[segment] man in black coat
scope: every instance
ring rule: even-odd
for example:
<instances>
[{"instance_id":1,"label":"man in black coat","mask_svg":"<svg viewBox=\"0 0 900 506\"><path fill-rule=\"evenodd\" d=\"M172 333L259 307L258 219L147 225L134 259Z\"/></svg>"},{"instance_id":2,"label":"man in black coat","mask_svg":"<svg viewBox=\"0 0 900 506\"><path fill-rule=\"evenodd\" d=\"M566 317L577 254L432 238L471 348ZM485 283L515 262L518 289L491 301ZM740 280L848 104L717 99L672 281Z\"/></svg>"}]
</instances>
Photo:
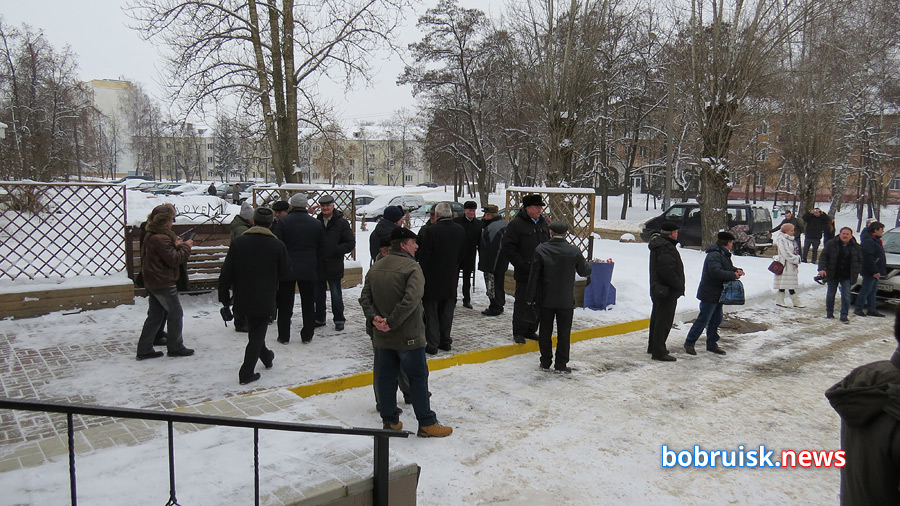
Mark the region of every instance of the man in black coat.
<instances>
[{"instance_id":1,"label":"man in black coat","mask_svg":"<svg viewBox=\"0 0 900 506\"><path fill-rule=\"evenodd\" d=\"M261 374L254 372L257 361L261 360L267 369L273 366L274 352L266 348L265 339L269 319L275 312L276 294L280 280L288 270L288 255L285 245L269 230L274 220L273 212L269 209L261 207L256 209L253 217L255 225L231 243L220 274L218 286L219 301L227 307L233 303L235 311L239 311L246 319L248 330L248 343L245 350L243 363L239 371L239 383L245 384L258 380Z\"/></svg>"},{"instance_id":2,"label":"man in black coat","mask_svg":"<svg viewBox=\"0 0 900 506\"><path fill-rule=\"evenodd\" d=\"M539 307L540 315L540 328L539 341L541 370L548 371L553 363L552 342L551 337L555 318L557 327L557 347L554 371L561 373L572 373L567 364L569 360L570 336L575 306L574 295L575 273L585 277L591 275L591 268L579 249L565 240L569 225L561 221L556 221L549 225L550 240L536 247L529 275L526 298L529 305Z\"/></svg>"},{"instance_id":3,"label":"man in black coat","mask_svg":"<svg viewBox=\"0 0 900 506\"><path fill-rule=\"evenodd\" d=\"M886 315L877 311L877 292L879 279L887 275L886 264L886 257L881 237L884 231L884 224L876 221L868 226L866 233L862 234L861 250L862 254L862 263L860 273L862 277L862 281L855 305L854 314L858 316L869 316L882 317ZM867 312L862 311L867 308Z\"/></svg>"},{"instance_id":4,"label":"man in black coat","mask_svg":"<svg viewBox=\"0 0 900 506\"><path fill-rule=\"evenodd\" d=\"M404 216L403 210L398 206L387 206L382 214L382 218L376 225L370 236L369 240L371 263L374 263L379 254L381 244L383 240L390 240L391 232L396 228L400 227Z\"/></svg>"},{"instance_id":5,"label":"man in black coat","mask_svg":"<svg viewBox=\"0 0 900 506\"><path fill-rule=\"evenodd\" d=\"M504 278L508 267L508 261L502 253L501 246L502 240L509 223L499 215L499 211L496 205L490 204L483 209L484 214L482 218L482 230L479 249L478 269L484 273L485 284L490 306L481 313L486 316L497 316L503 313L505 304Z\"/></svg>"},{"instance_id":6,"label":"man in black coat","mask_svg":"<svg viewBox=\"0 0 900 506\"><path fill-rule=\"evenodd\" d=\"M831 240L826 242L819 260L819 276L825 277L827 283L826 304L826 318L833 319L836 291L840 286L841 298L840 321L844 323L849 323L848 316L849 312L851 295L850 288L858 277L862 264L861 248L854 238L852 229L844 226L841 230L837 240Z\"/></svg>"},{"instance_id":7,"label":"man in black coat","mask_svg":"<svg viewBox=\"0 0 900 506\"><path fill-rule=\"evenodd\" d=\"M889 361L877 361L854 369L849 375L826 391L825 395L841 419L841 447L844 454L836 457L841 470L840 502L843 506L900 505L900 307L899 305L894 328L894 336L898 346Z\"/></svg>"},{"instance_id":8,"label":"man in black coat","mask_svg":"<svg viewBox=\"0 0 900 506\"><path fill-rule=\"evenodd\" d=\"M769 231L773 233L781 230L782 225L786 224L790 224L794 226L795 233L794 236L798 251L802 251L801 232L803 231L804 227L803 223L797 218L791 210L786 210L782 222Z\"/></svg>"},{"instance_id":9,"label":"man in black coat","mask_svg":"<svg viewBox=\"0 0 900 506\"><path fill-rule=\"evenodd\" d=\"M650 253L649 271L650 275L650 291L652 306L649 328L649 339L647 353L650 353L653 360L666 361L676 361L676 358L670 355L666 347L666 341L672 327L677 306L677 301L685 292L685 279L683 263L676 246L678 237L678 225L668 221L662 224L660 235L649 242L648 246Z\"/></svg>"},{"instance_id":10,"label":"man in black coat","mask_svg":"<svg viewBox=\"0 0 900 506\"><path fill-rule=\"evenodd\" d=\"M719 339L718 328L723 319L723 304L719 302L726 282L737 280L745 274L742 269L734 267L731 260L734 235L729 232L718 232L717 242L709 246L706 251L707 255L705 259L697 294L699 301L699 313L687 335L684 345L687 354L696 355L695 344L702 332L706 329L707 336L706 343L706 350L722 356L727 353L717 345Z\"/></svg>"},{"instance_id":11,"label":"man in black coat","mask_svg":"<svg viewBox=\"0 0 900 506\"><path fill-rule=\"evenodd\" d=\"M537 330L539 320L534 309L529 310L526 299L526 291L534 252L538 245L549 240L549 230L547 220L541 215L544 204L540 195L528 195L523 198L523 207L510 222L503 237L501 249L503 254L513 265L516 285L512 323L513 339L516 344L524 344L526 339L538 340Z\"/></svg>"},{"instance_id":12,"label":"man in black coat","mask_svg":"<svg viewBox=\"0 0 900 506\"><path fill-rule=\"evenodd\" d=\"M418 246L417 257L425 278L425 288L423 300L425 314L426 354L436 354L438 350L450 351L452 340L450 336L457 296L459 265L464 253L465 241L465 231L462 226L452 221L452 210L449 204L441 203L434 206L438 220L431 226L422 228L418 237Z\"/></svg>"},{"instance_id":13,"label":"man in black coat","mask_svg":"<svg viewBox=\"0 0 900 506\"><path fill-rule=\"evenodd\" d=\"M477 207L477 203L473 201L468 201L464 203L464 215L456 218L453 221L461 225L464 229L466 233L465 247L460 267L463 274L462 290L463 294L463 300L462 305L467 308L472 309L471 300L471 283L476 264L476 252L479 244L482 227L482 221L475 218L475 214Z\"/></svg>"},{"instance_id":14,"label":"man in black coat","mask_svg":"<svg viewBox=\"0 0 900 506\"><path fill-rule=\"evenodd\" d=\"M303 325L300 334L302 343L309 343L314 335L315 323L315 292L317 277L317 271L321 256L321 246L324 241L325 231L321 223L307 213L307 197L305 193L296 193L289 200L291 209L287 215L280 219L274 229L275 235L285 243L289 256L291 269L288 275L283 277L279 285L278 296L278 335L277 342L287 345L290 340L291 321L294 303L295 285L300 294Z\"/></svg>"},{"instance_id":15,"label":"man in black coat","mask_svg":"<svg viewBox=\"0 0 900 506\"><path fill-rule=\"evenodd\" d=\"M831 219L827 214L822 212L819 208L815 208L811 212L807 212L802 218L806 224L805 233L806 238L802 253L802 261L807 262L809 249L812 249L811 263L817 263L818 254L818 250L825 232L829 229Z\"/></svg>"},{"instance_id":16,"label":"man in black coat","mask_svg":"<svg viewBox=\"0 0 900 506\"><path fill-rule=\"evenodd\" d=\"M336 331L342 331L345 325L344 308L342 297L341 283L344 273L344 256L355 248L355 238L349 222L344 218L340 210L335 210L334 196L324 195L318 200L320 212L317 218L323 224L325 231L324 242L322 246L322 258L315 303L316 326L324 326L327 318L326 305L326 291L330 291L333 319Z\"/></svg>"}]
</instances>

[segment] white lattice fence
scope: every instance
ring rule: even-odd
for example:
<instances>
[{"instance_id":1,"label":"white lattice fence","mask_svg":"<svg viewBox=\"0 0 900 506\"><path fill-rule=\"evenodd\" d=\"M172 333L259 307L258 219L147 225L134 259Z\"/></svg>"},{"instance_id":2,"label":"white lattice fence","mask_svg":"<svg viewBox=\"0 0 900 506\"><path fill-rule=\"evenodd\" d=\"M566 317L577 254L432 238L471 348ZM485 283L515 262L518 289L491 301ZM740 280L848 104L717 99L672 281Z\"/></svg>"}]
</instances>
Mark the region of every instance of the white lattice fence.
<instances>
[{"instance_id":1,"label":"white lattice fence","mask_svg":"<svg viewBox=\"0 0 900 506\"><path fill-rule=\"evenodd\" d=\"M19 279L62 278L79 275L106 275L124 271L126 267L124 227L126 223L125 190L123 186L107 184L93 184L0 182L0 279Z\"/></svg>"}]
</instances>

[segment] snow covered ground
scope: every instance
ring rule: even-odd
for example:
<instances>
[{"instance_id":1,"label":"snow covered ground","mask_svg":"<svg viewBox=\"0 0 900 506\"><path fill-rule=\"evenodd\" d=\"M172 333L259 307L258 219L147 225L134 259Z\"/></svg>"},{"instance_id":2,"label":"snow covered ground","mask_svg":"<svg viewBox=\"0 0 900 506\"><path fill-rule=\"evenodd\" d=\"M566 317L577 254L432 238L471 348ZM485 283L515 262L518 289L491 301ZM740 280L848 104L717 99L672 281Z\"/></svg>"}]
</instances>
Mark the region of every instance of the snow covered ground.
<instances>
[{"instance_id":1,"label":"snow covered ground","mask_svg":"<svg viewBox=\"0 0 900 506\"><path fill-rule=\"evenodd\" d=\"M753 448L808 450L840 449L839 420L822 393L857 365L889 358L894 348L891 319L853 318L848 326L824 319L824 288L812 282L814 266L802 264L800 278L805 309L776 309L773 305L768 259L741 257L734 262L748 273L743 280L749 303L730 312L721 344L729 355L721 357L701 351L691 358L680 349L697 302L694 296L704 255L697 250L681 249L687 277L687 296L682 299L668 348L680 359L672 364L652 362L645 353L646 331L576 343L572 349L573 375L563 376L538 372L536 353L431 373L432 404L441 421L456 430L447 440L395 440L391 448L400 458L423 466L417 494L422 505L681 504L826 504L838 502L838 469L661 468L661 446L676 450ZM172 396L202 402L236 393L236 364L240 359L241 341L224 335L214 296L183 298L189 327L185 337L199 344L197 357L145 363L155 372L150 381L127 351L121 357L87 362L74 377L52 377L43 388L63 394L103 399L103 404L134 407L163 402ZM197 480L181 478L179 498L183 504L222 504L222 496L243 504L250 502L248 442L223 428L189 434L179 440L178 472ZM141 445L79 454L79 483L92 505L142 504L148 489L165 489L164 447ZM140 298L135 305L71 315L56 313L36 319L0 320L0 333L36 349L76 340L102 343L110 334L134 333L143 321L147 302ZM592 326L649 317L647 245L596 239L593 256L613 259L617 304L609 311L576 310L576 320ZM276 348L278 366L258 383L275 391L352 369L342 346L317 346ZM68 501L65 457L39 467L0 473L0 504L53 504ZM291 421L319 411L350 426L379 426L370 386L309 398L271 418ZM274 436L266 444L279 460L264 462L264 490L316 465L302 459L310 444L306 439ZM193 206L215 203L216 197L133 197L129 191L128 222L140 222L162 200ZM645 211L637 198L626 222L606 227L626 231L662 210ZM452 198L451 192L426 188L373 189L372 194L415 190L431 201ZM359 231L357 253L366 270L368 232ZM838 225L856 225L852 211L838 216ZM345 290L345 304L355 304L360 288ZM401 416L408 428L416 428L410 408ZM618 216L620 203L611 198L610 216ZM491 195L490 203L505 206L503 195ZM339 338L366 340L364 334ZM483 280L477 279L478 294L483 293Z\"/></svg>"}]
</instances>

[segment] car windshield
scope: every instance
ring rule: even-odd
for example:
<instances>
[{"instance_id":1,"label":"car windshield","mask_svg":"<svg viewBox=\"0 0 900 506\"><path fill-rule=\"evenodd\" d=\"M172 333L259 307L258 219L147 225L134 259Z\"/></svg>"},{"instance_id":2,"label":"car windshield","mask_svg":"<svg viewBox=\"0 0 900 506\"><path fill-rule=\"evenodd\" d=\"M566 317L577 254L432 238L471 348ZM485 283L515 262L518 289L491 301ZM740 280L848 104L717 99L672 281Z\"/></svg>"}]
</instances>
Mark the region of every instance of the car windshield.
<instances>
[{"instance_id":1,"label":"car windshield","mask_svg":"<svg viewBox=\"0 0 900 506\"><path fill-rule=\"evenodd\" d=\"M900 254L900 227L892 230L885 233L882 237L885 253Z\"/></svg>"}]
</instances>

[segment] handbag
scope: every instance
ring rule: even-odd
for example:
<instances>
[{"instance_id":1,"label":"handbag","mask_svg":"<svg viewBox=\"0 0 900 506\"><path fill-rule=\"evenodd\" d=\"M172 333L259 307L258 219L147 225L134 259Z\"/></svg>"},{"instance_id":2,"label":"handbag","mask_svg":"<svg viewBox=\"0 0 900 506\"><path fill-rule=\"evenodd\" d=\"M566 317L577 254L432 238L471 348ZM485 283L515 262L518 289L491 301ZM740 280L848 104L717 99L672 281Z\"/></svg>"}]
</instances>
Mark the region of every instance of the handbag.
<instances>
[{"instance_id":1,"label":"handbag","mask_svg":"<svg viewBox=\"0 0 900 506\"><path fill-rule=\"evenodd\" d=\"M743 305L745 301L744 289L742 283L738 280L732 280L734 281L729 281L724 284L722 293L718 302L725 305Z\"/></svg>"},{"instance_id":2,"label":"handbag","mask_svg":"<svg viewBox=\"0 0 900 506\"><path fill-rule=\"evenodd\" d=\"M783 273L785 266L783 263L773 260L769 266L768 265L768 270L776 275L780 275Z\"/></svg>"}]
</instances>

